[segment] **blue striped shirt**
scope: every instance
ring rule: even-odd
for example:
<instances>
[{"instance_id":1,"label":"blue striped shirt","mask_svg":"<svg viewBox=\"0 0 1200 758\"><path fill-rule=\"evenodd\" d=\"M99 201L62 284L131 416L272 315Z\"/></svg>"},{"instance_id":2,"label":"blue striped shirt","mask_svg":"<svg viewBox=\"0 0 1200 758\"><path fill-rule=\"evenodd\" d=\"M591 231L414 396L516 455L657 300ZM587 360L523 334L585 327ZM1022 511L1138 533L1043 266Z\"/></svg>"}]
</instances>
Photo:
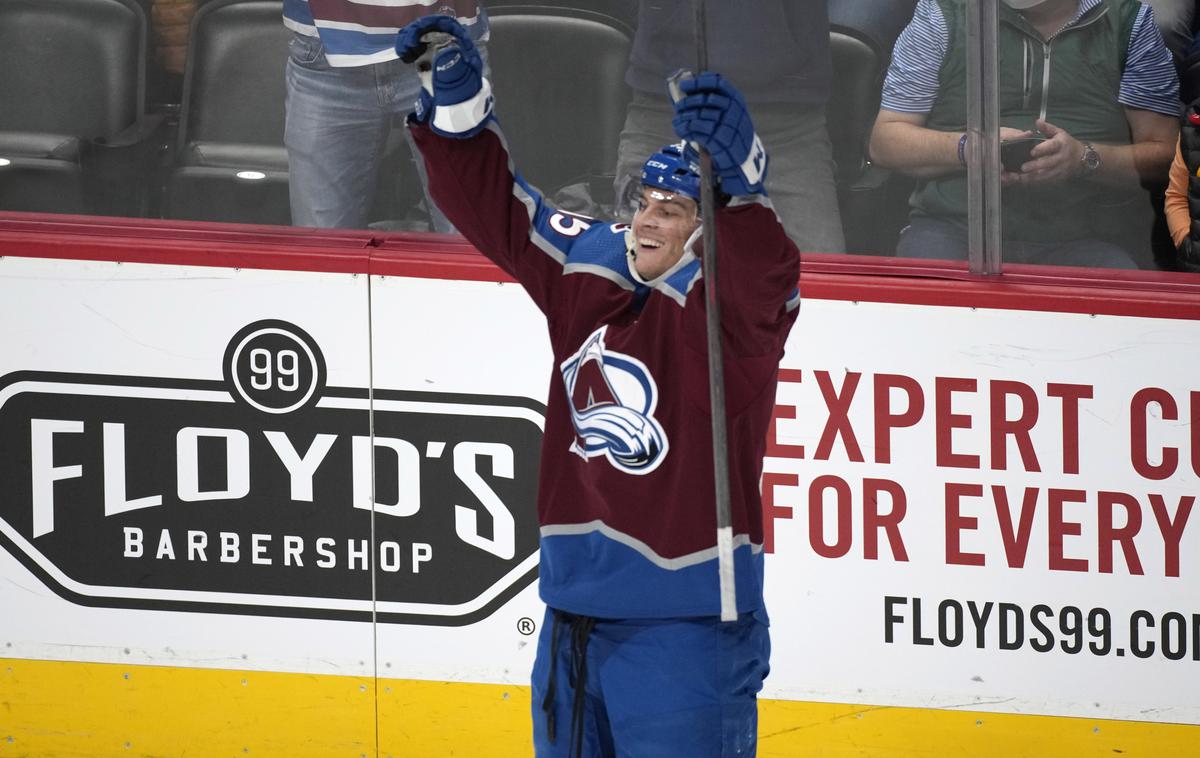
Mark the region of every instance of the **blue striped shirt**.
<instances>
[{"instance_id":1,"label":"blue striped shirt","mask_svg":"<svg viewBox=\"0 0 1200 758\"><path fill-rule=\"evenodd\" d=\"M894 112L925 114L932 110L939 88L939 71L949 46L949 30L937 0L918 0L913 19L897 39L883 89L881 107ZM1143 109L1175 117L1180 111L1178 78L1171 55L1155 22L1152 7L1143 3L1136 17L1129 41L1126 64L1119 87L1118 102L1127 107ZM1102 0L1081 0L1076 15L1063 29L1068 29L1079 21L1084 14L1099 4Z\"/></svg>"},{"instance_id":2,"label":"blue striped shirt","mask_svg":"<svg viewBox=\"0 0 1200 758\"><path fill-rule=\"evenodd\" d=\"M320 36L328 63L335 67L349 67L366 65L397 59L394 44L400 28L423 16L435 14L453 15L467 28L475 42L486 41L488 34L487 14L476 0L283 0L283 24L295 33L307 36Z\"/></svg>"}]
</instances>

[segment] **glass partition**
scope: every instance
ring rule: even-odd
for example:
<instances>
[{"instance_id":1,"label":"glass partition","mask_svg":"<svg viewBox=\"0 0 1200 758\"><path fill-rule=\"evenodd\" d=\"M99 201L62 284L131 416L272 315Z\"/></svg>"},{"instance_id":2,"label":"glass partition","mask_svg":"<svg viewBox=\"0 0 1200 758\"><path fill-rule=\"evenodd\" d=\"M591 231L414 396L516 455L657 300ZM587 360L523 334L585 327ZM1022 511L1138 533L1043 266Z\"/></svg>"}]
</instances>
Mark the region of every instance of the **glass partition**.
<instances>
[{"instance_id":1,"label":"glass partition","mask_svg":"<svg viewBox=\"0 0 1200 758\"><path fill-rule=\"evenodd\" d=\"M415 67L394 58L397 30L422 14L456 15L478 47L494 87L495 109L518 171L561 209L590 216L628 217L637 199L642 164L655 150L675 141L667 76L699 65L692 0L441 0L433 5L320 0L0 0L0 210L219 221L329 228L454 232L426 196L423 171L403 125L421 91ZM708 64L741 90L770 159L766 188L785 228L803 251L968 260L968 169L986 171L988 152L969 139L968 104L980 89L998 98L998 128L976 136L999 143L1001 196L988 204L1001 220L1003 262L1153 269L1177 267L1176 245L1191 233L1185 179L1198 168L1179 163L1172 216L1167 181L1179 134L1180 68L1189 65L1191 7L1166 0L981 0L998 7L997 26L973 27L965 0L749 0L706 3ZM966 56L976 38L996 55L995 81L984 83Z\"/></svg>"},{"instance_id":2,"label":"glass partition","mask_svg":"<svg viewBox=\"0 0 1200 758\"><path fill-rule=\"evenodd\" d=\"M1168 168L1177 143L1180 91L1175 62L1158 28L1176 25L1181 3L1156 2L1164 14L1157 18L1150 4L1089 0L982 0L975 8L957 0L918 0L911 22L898 39L884 89L884 115L895 99L913 91L935 94L923 123L922 141L907 142L898 157L887 151L890 134L889 118L878 124L872 144L878 162L917 177L910 221L895 251L902 257L967 258L962 242L967 240L961 176L932 176L923 151L968 130L966 97L973 97L961 80L977 75L984 108L997 107L997 127L979 133L989 150L966 151L990 177L999 172L1000 198L989 198L981 222L989 213L999 218L1000 257L1005 264L1039 264L1125 269L1175 267L1175 245L1166 233L1164 198ZM994 69L960 70L961 53L949 63L928 64L943 49L958 50L974 36L994 49ZM912 50L935 51L915 60ZM998 143L997 163L986 161ZM991 18L978 10L991 6ZM1182 224L1190 222L1185 209Z\"/></svg>"},{"instance_id":3,"label":"glass partition","mask_svg":"<svg viewBox=\"0 0 1200 758\"><path fill-rule=\"evenodd\" d=\"M966 4L907 0L889 5L888 26L877 30L875 43L880 49L880 103L870 136L867 181L851 187L849 207L858 206L848 222L848 236L871 235L868 251L908 258L943 258L966 260L968 247L968 177L973 166L968 135L968 105L971 89L967 54L969 50Z\"/></svg>"},{"instance_id":4,"label":"glass partition","mask_svg":"<svg viewBox=\"0 0 1200 758\"><path fill-rule=\"evenodd\" d=\"M1016 3L1001 5L998 39L1003 241L1004 262L1115 268L1154 268L1157 241L1159 250L1169 256L1170 246L1155 238L1155 220L1163 215L1163 194L1178 135L1179 85L1174 63L1156 24L1152 8L1142 3L1072 2L1042 2L1023 9Z\"/></svg>"}]
</instances>

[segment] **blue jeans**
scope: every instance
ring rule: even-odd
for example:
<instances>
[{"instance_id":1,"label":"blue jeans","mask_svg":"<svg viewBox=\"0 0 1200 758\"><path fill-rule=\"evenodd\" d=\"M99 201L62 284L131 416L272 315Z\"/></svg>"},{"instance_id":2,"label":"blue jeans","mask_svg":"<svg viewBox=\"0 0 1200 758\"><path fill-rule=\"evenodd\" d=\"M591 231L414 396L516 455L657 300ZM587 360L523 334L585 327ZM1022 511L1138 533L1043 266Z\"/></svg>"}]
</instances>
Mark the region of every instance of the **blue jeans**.
<instances>
[{"instance_id":1,"label":"blue jeans","mask_svg":"<svg viewBox=\"0 0 1200 758\"><path fill-rule=\"evenodd\" d=\"M375 195L378 169L393 127L402 130L412 152L423 189L428 186L424 166L403 123L417 99L420 86L415 66L395 60L364 66L336 68L328 65L320 38L294 34L289 46L289 58L286 65L286 102L285 143L288 153L292 223L299 226L335 228L365 228ZM425 193L433 231L451 232L455 230Z\"/></svg>"},{"instance_id":2,"label":"blue jeans","mask_svg":"<svg viewBox=\"0 0 1200 758\"><path fill-rule=\"evenodd\" d=\"M1096 239L1083 239L1061 242L1039 242L1012 240L1003 240L1001 249L1002 263L1035 264L1086 267L1099 267L1137 269L1138 265L1127 251L1116 244ZM902 232L896 248L896 256L909 258L966 260L968 248L968 230L964 225L950 220L914 215L909 225Z\"/></svg>"},{"instance_id":3,"label":"blue jeans","mask_svg":"<svg viewBox=\"0 0 1200 758\"><path fill-rule=\"evenodd\" d=\"M769 157L766 190L787 233L803 252L844 252L845 245L837 197L831 146L827 132L824 108L820 106L751 103L749 107L756 131L763 141ZM635 91L628 108L619 143L615 187L618 217L631 218L640 195L640 174L645 160L662 146L679 141L672 128L673 107L665 93L653 94Z\"/></svg>"},{"instance_id":4,"label":"blue jeans","mask_svg":"<svg viewBox=\"0 0 1200 758\"><path fill-rule=\"evenodd\" d=\"M750 758L757 753L757 695L769 671L770 641L765 612L746 613L733 623L721 623L718 618L602 620L573 616L548 609L543 621L532 677L533 738L536 758L615 758ZM577 715L582 732L582 752L572 753L573 719ZM576 684L583 687L576 713Z\"/></svg>"}]
</instances>

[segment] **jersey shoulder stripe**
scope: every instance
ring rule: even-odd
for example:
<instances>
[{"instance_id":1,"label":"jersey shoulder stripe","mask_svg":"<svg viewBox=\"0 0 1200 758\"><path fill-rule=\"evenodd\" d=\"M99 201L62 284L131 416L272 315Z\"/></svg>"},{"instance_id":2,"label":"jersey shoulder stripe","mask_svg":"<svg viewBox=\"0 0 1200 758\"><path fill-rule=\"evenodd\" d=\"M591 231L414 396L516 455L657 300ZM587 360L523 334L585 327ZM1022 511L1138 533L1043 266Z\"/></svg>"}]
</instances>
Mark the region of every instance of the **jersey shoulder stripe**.
<instances>
[{"instance_id":1,"label":"jersey shoulder stripe","mask_svg":"<svg viewBox=\"0 0 1200 758\"><path fill-rule=\"evenodd\" d=\"M702 269L701 262L689 249L685 254L685 263L677 270L656 285L656 289L680 305L684 306L688 295L697 282L702 279Z\"/></svg>"},{"instance_id":2,"label":"jersey shoulder stripe","mask_svg":"<svg viewBox=\"0 0 1200 758\"><path fill-rule=\"evenodd\" d=\"M629 291L635 291L639 285L630 274L626 250L625 225L588 219L590 226L579 235L579 240L572 246L563 274L583 273L599 276Z\"/></svg>"}]
</instances>

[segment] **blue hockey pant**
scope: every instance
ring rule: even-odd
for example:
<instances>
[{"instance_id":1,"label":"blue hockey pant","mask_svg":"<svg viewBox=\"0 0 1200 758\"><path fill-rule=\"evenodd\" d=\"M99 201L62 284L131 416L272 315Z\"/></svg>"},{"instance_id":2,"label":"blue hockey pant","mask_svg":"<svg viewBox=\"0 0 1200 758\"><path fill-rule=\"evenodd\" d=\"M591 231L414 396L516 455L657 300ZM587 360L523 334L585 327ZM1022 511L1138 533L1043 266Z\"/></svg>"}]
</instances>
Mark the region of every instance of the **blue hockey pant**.
<instances>
[{"instance_id":1,"label":"blue hockey pant","mask_svg":"<svg viewBox=\"0 0 1200 758\"><path fill-rule=\"evenodd\" d=\"M755 756L757 740L757 695L769 670L770 641L765 613L746 613L733 623L721 623L717 618L608 620L577 616L548 608L542 627L532 676L534 745L536 758L722 758Z\"/></svg>"}]
</instances>

